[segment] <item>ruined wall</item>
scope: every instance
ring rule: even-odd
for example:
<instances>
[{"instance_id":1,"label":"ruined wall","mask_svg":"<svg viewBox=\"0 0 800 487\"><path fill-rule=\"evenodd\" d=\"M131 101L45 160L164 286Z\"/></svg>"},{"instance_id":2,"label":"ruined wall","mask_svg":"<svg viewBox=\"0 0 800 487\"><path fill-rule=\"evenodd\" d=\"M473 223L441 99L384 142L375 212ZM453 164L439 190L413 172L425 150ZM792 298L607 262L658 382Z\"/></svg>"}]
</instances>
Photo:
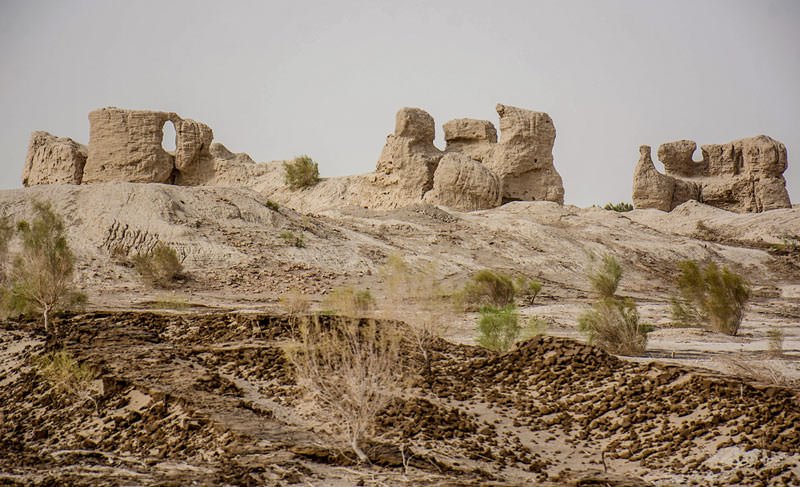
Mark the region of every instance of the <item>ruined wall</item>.
<instances>
[{"instance_id":1,"label":"ruined wall","mask_svg":"<svg viewBox=\"0 0 800 487\"><path fill-rule=\"evenodd\" d=\"M545 200L563 204L564 192L562 180L553 163L552 151L555 138L555 129L551 118L545 113L498 104L496 109L500 119L501 134L498 142L496 129L489 121L470 119L455 119L444 124L446 147L442 153L433 144L435 129L433 117L419 108L402 108L397 115L395 132L388 137L377 166L373 182L400 205L422 198L426 201L464 210L471 210L495 207L505 201L524 200ZM448 158L448 163L442 167L440 161L445 154L464 156Z\"/></svg>"},{"instance_id":2,"label":"ruined wall","mask_svg":"<svg viewBox=\"0 0 800 487\"><path fill-rule=\"evenodd\" d=\"M736 212L758 212L780 208L790 208L791 204L783 175L787 167L787 152L783 144L765 135L761 135L724 144L702 145L701 150L703 157L701 161L694 161L693 156L697 146L694 141L684 140L662 144L658 150L658 156L665 168L665 174L658 173L652 161L649 146L640 146L640 158L634 174L633 199L636 208L653 208L668 211L689 200L696 200L712 206Z\"/></svg>"},{"instance_id":3,"label":"ruined wall","mask_svg":"<svg viewBox=\"0 0 800 487\"><path fill-rule=\"evenodd\" d=\"M46 132L38 131L32 133L23 171L22 180L24 187L43 184L81 184L87 156L87 147L68 138L59 138Z\"/></svg>"}]
</instances>

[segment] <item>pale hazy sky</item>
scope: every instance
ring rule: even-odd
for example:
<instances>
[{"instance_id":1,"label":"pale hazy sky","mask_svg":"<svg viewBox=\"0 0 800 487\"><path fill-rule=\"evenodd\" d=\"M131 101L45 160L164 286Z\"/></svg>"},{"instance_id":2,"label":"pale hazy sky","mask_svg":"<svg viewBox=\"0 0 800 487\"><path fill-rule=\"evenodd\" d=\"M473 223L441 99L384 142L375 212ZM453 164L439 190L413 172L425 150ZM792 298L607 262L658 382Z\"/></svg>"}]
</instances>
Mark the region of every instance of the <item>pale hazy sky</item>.
<instances>
[{"instance_id":1,"label":"pale hazy sky","mask_svg":"<svg viewBox=\"0 0 800 487\"><path fill-rule=\"evenodd\" d=\"M655 1L590 0L586 1L263 1L70 1L0 0L0 188L19 187L29 133L40 129L88 143L88 111L105 106L173 111L211 126L217 140L236 152L246 152L259 162L308 154L318 161L323 177L372 171L398 109L406 105L426 109L437 121L437 146L443 147L441 126L451 118L472 117L498 122L494 107L499 102L550 113L556 126L555 163L564 180L567 202L584 206L631 199L632 174L640 146L687 138L704 145L765 133L787 144L790 168L785 174L793 203L800 200L800 1Z\"/></svg>"}]
</instances>

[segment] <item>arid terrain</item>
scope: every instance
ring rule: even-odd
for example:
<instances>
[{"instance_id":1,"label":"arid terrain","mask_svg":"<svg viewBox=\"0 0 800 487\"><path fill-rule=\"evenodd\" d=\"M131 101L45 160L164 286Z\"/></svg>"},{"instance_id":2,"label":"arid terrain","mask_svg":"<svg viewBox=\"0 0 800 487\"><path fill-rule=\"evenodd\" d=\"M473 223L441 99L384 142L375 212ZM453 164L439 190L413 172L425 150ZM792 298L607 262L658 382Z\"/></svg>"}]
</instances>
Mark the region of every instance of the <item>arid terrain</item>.
<instances>
[{"instance_id":1,"label":"arid terrain","mask_svg":"<svg viewBox=\"0 0 800 487\"><path fill-rule=\"evenodd\" d=\"M33 367L35 357L60 344L47 341L36 319L9 320L0 332L0 484L55 485L800 485L800 400L797 396L800 368L800 207L740 215L689 201L668 214L654 209L619 212L544 202L513 202L482 211L459 212L421 203L390 211L350 207L303 209L301 192L123 183L52 185L0 192L0 213L29 219L33 200L49 201L67 223L69 242L77 257L77 281L90 300L85 311L56 317L67 351L101 372L91 401L65 402L55 396ZM285 353L291 323L281 298L294 291L309 296L314 310L324 310L326 295L343 286L370 290L380 306L388 291L381 269L392 254L414 265L433 265L445 290L458 290L475 271L487 268L540 280L544 288L533 303L519 303L522 316L544 319L548 334L523 341L502 356L475 345L477 313L457 313L433 356L433 384L416 384L381 413L376 437L367 448L371 464L359 464L332 442L325 427L309 417ZM672 327L670 313L678 262L688 259L724 264L747 278L754 294L737 337L695 328ZM624 271L618 294L635 299L643 320L654 325L645 357L616 357L587 344L576 322L594 298L586 275L600 256L615 254ZM179 250L186 277L171 289L153 289L123 259L160 241ZM784 336L782 355L768 355L768 331L778 328Z\"/></svg>"}]
</instances>

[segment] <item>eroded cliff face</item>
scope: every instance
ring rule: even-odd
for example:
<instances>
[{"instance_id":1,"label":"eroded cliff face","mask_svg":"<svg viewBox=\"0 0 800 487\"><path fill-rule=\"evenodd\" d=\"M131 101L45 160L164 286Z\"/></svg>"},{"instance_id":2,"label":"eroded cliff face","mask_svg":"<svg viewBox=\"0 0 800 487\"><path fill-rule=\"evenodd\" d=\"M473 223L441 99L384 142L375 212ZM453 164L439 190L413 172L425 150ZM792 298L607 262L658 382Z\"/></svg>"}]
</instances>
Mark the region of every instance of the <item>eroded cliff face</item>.
<instances>
[{"instance_id":1,"label":"eroded cliff face","mask_svg":"<svg viewBox=\"0 0 800 487\"><path fill-rule=\"evenodd\" d=\"M45 184L81 184L87 157L87 147L69 138L59 138L46 132L38 131L32 133L30 140L22 177L24 187Z\"/></svg>"},{"instance_id":2,"label":"eroded cliff face","mask_svg":"<svg viewBox=\"0 0 800 487\"><path fill-rule=\"evenodd\" d=\"M694 161L693 156L697 147L695 141L683 140L662 144L658 150L658 156L665 168L665 174L659 173L653 164L648 146L640 147L640 159L634 174L633 199L636 208L653 208L668 211L689 200L696 200L712 206L735 212L758 212L781 208L790 208L791 204L783 175L787 167L787 153L784 144L765 135L736 140L726 144L701 145L702 161Z\"/></svg>"}]
</instances>

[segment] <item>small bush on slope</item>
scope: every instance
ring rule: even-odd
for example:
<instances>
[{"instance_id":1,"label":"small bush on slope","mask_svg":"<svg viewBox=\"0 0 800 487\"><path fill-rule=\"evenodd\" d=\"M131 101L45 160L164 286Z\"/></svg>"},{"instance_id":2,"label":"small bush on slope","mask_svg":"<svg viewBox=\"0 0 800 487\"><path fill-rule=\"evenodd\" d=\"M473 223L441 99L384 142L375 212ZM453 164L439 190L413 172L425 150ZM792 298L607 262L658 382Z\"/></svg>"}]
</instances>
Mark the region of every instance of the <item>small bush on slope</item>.
<instances>
[{"instance_id":1,"label":"small bush on slope","mask_svg":"<svg viewBox=\"0 0 800 487\"><path fill-rule=\"evenodd\" d=\"M677 283L679 295L673 298L672 303L673 320L680 325L704 325L713 330L734 336L738 333L750 295L750 290L743 277L725 267L721 268L711 261L703 269L695 261L684 261L679 264L680 272Z\"/></svg>"},{"instance_id":2,"label":"small bush on slope","mask_svg":"<svg viewBox=\"0 0 800 487\"><path fill-rule=\"evenodd\" d=\"M176 250L163 242L159 242L149 251L135 255L132 259L134 267L146 283L153 286L165 288L170 287L181 274L183 270L183 266Z\"/></svg>"},{"instance_id":3,"label":"small bush on slope","mask_svg":"<svg viewBox=\"0 0 800 487\"><path fill-rule=\"evenodd\" d=\"M484 269L473 275L471 279L465 286L459 296L465 309L470 310L475 310L485 306L504 307L514 303L516 292L514 283L511 278L502 273L488 269Z\"/></svg>"},{"instance_id":4,"label":"small bush on slope","mask_svg":"<svg viewBox=\"0 0 800 487\"><path fill-rule=\"evenodd\" d=\"M594 343L610 353L633 356L643 354L646 349L647 335L651 330L651 326L640 323L635 303L631 300L618 297L616 292L623 273L621 266L613 255L609 254L603 257L602 264L597 270L590 272L588 277L593 288L598 297L590 310L579 317L578 327L587 337L590 343Z\"/></svg>"},{"instance_id":5,"label":"small bush on slope","mask_svg":"<svg viewBox=\"0 0 800 487\"><path fill-rule=\"evenodd\" d=\"M479 333L478 342L483 347L502 353L510 350L519 337L521 332L521 327L519 323L519 315L515 306L509 305L502 308L490 306L483 307L480 311L480 316L478 324L478 329Z\"/></svg>"},{"instance_id":6,"label":"small bush on slope","mask_svg":"<svg viewBox=\"0 0 800 487\"><path fill-rule=\"evenodd\" d=\"M289 162L284 162L283 165L285 172L285 184L291 189L298 189L312 186L318 183L320 179L319 174L318 165L309 156L303 155L297 157Z\"/></svg>"}]
</instances>

